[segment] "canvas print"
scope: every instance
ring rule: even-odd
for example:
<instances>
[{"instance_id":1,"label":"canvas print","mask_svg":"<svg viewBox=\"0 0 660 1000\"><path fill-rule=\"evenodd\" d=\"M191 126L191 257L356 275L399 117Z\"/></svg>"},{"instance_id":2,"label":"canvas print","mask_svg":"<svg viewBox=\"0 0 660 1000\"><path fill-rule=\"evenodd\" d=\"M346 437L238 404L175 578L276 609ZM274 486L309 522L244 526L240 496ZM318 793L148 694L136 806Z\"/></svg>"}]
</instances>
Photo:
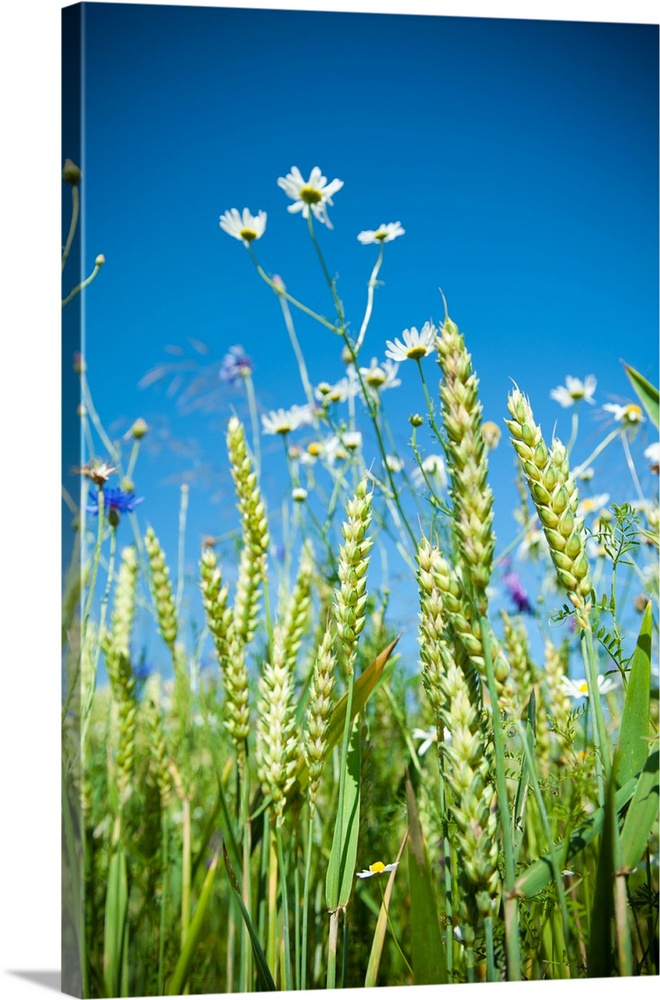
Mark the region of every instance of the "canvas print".
<instances>
[{"instance_id":1,"label":"canvas print","mask_svg":"<svg viewBox=\"0 0 660 1000\"><path fill-rule=\"evenodd\" d=\"M62 10L62 479L62 990L86 998L529 982L658 976L658 26L387 13L83 3Z\"/></svg>"}]
</instances>

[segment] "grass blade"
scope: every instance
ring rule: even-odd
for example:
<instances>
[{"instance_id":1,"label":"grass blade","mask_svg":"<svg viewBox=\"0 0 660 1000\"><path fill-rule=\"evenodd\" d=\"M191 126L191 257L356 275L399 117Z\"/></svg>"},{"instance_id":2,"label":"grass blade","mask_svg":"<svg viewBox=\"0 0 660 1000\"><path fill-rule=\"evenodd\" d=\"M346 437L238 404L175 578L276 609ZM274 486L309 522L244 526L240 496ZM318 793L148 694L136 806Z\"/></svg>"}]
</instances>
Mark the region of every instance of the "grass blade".
<instances>
[{"instance_id":1,"label":"grass blade","mask_svg":"<svg viewBox=\"0 0 660 1000\"><path fill-rule=\"evenodd\" d=\"M211 861L202 889L198 903L193 916L174 971L168 987L168 996L179 996L185 987L197 946L203 927L204 920L211 896L219 855L216 850Z\"/></svg>"},{"instance_id":2,"label":"grass blade","mask_svg":"<svg viewBox=\"0 0 660 1000\"><path fill-rule=\"evenodd\" d=\"M645 610L631 665L621 723L619 739L614 758L614 775L619 787L642 770L647 756L650 715L651 657L652 637L652 605L650 601Z\"/></svg>"},{"instance_id":3,"label":"grass blade","mask_svg":"<svg viewBox=\"0 0 660 1000\"><path fill-rule=\"evenodd\" d=\"M118 846L113 852L108 869L108 879L105 911L103 968L107 996L116 997L121 996L122 966L125 959L124 953L125 929L128 901L127 870L125 852Z\"/></svg>"},{"instance_id":4,"label":"grass blade","mask_svg":"<svg viewBox=\"0 0 660 1000\"><path fill-rule=\"evenodd\" d=\"M383 902L380 907L376 929L374 933L364 985L367 989L377 986L378 973L387 929L387 918L394 882L398 870L398 866L390 874L383 897ZM397 866L400 861L410 832L407 829L396 857Z\"/></svg>"},{"instance_id":5,"label":"grass blade","mask_svg":"<svg viewBox=\"0 0 660 1000\"><path fill-rule=\"evenodd\" d=\"M602 978L612 976L614 971L612 932L612 922L614 914L614 827L617 821L617 815L614 803L614 780L612 776L609 782L604 806L603 835L601 840L595 886L592 902L589 941L587 959L587 975L591 978Z\"/></svg>"},{"instance_id":6,"label":"grass blade","mask_svg":"<svg viewBox=\"0 0 660 1000\"><path fill-rule=\"evenodd\" d=\"M242 898L240 887L223 839L222 849L224 861L231 886L237 903L239 907L249 935L255 961L256 973L261 989L265 991L275 991L276 987L262 947Z\"/></svg>"},{"instance_id":7,"label":"grass blade","mask_svg":"<svg viewBox=\"0 0 660 1000\"><path fill-rule=\"evenodd\" d=\"M326 901L328 909L332 911L347 905L353 888L355 876L359 827L360 799L360 767L361 761L359 724L355 723L353 727L348 750L346 775L343 788L343 807L338 812L326 877Z\"/></svg>"},{"instance_id":8,"label":"grass blade","mask_svg":"<svg viewBox=\"0 0 660 1000\"><path fill-rule=\"evenodd\" d=\"M649 835L658 818L659 800L658 780L659 774L659 752L656 748L646 762L637 782L631 804L628 810L620 837L621 865L623 869L633 869L640 861L647 847Z\"/></svg>"},{"instance_id":9,"label":"grass blade","mask_svg":"<svg viewBox=\"0 0 660 1000\"><path fill-rule=\"evenodd\" d=\"M412 966L415 978L415 985L432 985L448 983L444 942L440 930L436 897L415 795L408 772L406 778L406 793L409 829L408 857L411 906L411 940Z\"/></svg>"},{"instance_id":10,"label":"grass blade","mask_svg":"<svg viewBox=\"0 0 660 1000\"><path fill-rule=\"evenodd\" d=\"M635 369L623 362L624 368L633 387L644 407L651 421L658 427L659 425L659 394L657 389Z\"/></svg>"}]
</instances>

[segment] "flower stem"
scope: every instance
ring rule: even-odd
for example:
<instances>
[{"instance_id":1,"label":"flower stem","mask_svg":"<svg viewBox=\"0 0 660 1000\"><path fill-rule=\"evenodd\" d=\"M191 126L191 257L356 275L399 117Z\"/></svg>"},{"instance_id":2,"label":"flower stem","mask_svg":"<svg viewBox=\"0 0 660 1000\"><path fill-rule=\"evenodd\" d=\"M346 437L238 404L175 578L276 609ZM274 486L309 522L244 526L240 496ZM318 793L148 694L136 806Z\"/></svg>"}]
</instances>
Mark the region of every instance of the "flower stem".
<instances>
[{"instance_id":1,"label":"flower stem","mask_svg":"<svg viewBox=\"0 0 660 1000\"><path fill-rule=\"evenodd\" d=\"M377 276L381 267L384 255L384 243L381 241L378 257L367 286L367 301L365 313L356 344L356 353L360 351L370 319L373 307L374 290L377 284Z\"/></svg>"}]
</instances>

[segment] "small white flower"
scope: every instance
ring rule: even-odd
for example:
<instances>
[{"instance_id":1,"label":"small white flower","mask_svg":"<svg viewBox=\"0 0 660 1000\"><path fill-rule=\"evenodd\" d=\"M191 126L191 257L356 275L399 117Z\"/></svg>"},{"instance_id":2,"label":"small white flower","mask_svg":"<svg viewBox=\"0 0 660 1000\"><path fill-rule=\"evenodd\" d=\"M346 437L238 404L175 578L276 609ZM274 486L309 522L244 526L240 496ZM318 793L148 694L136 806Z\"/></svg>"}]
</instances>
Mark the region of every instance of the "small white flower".
<instances>
[{"instance_id":1,"label":"small white flower","mask_svg":"<svg viewBox=\"0 0 660 1000\"><path fill-rule=\"evenodd\" d=\"M644 455L649 461L652 466L657 466L660 462L660 442L653 442L644 450Z\"/></svg>"},{"instance_id":2,"label":"small white flower","mask_svg":"<svg viewBox=\"0 0 660 1000\"><path fill-rule=\"evenodd\" d=\"M333 465L335 460L339 458L345 458L346 454L342 447L338 436L334 435L324 440L316 440L309 443L305 452L300 455L300 460L303 465L312 465L319 459L325 458L329 465Z\"/></svg>"},{"instance_id":3,"label":"small white flower","mask_svg":"<svg viewBox=\"0 0 660 1000\"><path fill-rule=\"evenodd\" d=\"M576 700L585 697L589 697L588 683L585 678L578 681L573 680L567 677L562 677L562 685L566 694ZM617 687L615 681L610 678L605 678L603 674L598 674L597 679L598 690L600 694L605 694Z\"/></svg>"},{"instance_id":4,"label":"small white flower","mask_svg":"<svg viewBox=\"0 0 660 1000\"><path fill-rule=\"evenodd\" d=\"M383 873L392 871L398 866L399 862L386 865L379 861L371 865L370 865L368 869L356 873L357 877L363 879L372 877Z\"/></svg>"},{"instance_id":5,"label":"small white flower","mask_svg":"<svg viewBox=\"0 0 660 1000\"><path fill-rule=\"evenodd\" d=\"M595 472L594 467L589 467L580 470L577 474L577 477L582 481L587 482L592 480L594 476Z\"/></svg>"},{"instance_id":6,"label":"small white flower","mask_svg":"<svg viewBox=\"0 0 660 1000\"><path fill-rule=\"evenodd\" d=\"M437 332L434 326L427 321L420 332L414 327L403 331L403 344L397 337L394 342L387 341L386 356L397 362L413 359L417 360L429 354L434 349Z\"/></svg>"},{"instance_id":7,"label":"small white flower","mask_svg":"<svg viewBox=\"0 0 660 1000\"><path fill-rule=\"evenodd\" d=\"M432 744L437 742L437 727L432 727L427 730L416 728L413 729L412 734L413 739L422 739L422 742L417 751L418 756L423 756ZM443 739L445 743L451 742L451 735L448 729L444 726L443 733Z\"/></svg>"},{"instance_id":8,"label":"small white flower","mask_svg":"<svg viewBox=\"0 0 660 1000\"><path fill-rule=\"evenodd\" d=\"M333 385L330 385L326 382L321 383L317 388L315 392L316 398L322 402L344 402L349 398L354 397L360 392L358 379L352 367L348 369L348 374Z\"/></svg>"},{"instance_id":9,"label":"small white flower","mask_svg":"<svg viewBox=\"0 0 660 1000\"><path fill-rule=\"evenodd\" d=\"M303 487L295 487L292 491L292 499L296 502L301 503L306 500L308 495L308 491Z\"/></svg>"},{"instance_id":10,"label":"small white flower","mask_svg":"<svg viewBox=\"0 0 660 1000\"><path fill-rule=\"evenodd\" d=\"M363 231L358 234L358 240L364 245L376 243L382 243L391 241L405 234L405 230L401 226L400 222L381 224L376 231Z\"/></svg>"},{"instance_id":11,"label":"small white flower","mask_svg":"<svg viewBox=\"0 0 660 1000\"><path fill-rule=\"evenodd\" d=\"M347 450L352 451L360 449L362 445L362 434L358 430L353 432L345 432L342 436L342 443Z\"/></svg>"},{"instance_id":12,"label":"small white flower","mask_svg":"<svg viewBox=\"0 0 660 1000\"><path fill-rule=\"evenodd\" d=\"M387 359L381 366L375 357L371 359L370 368L360 368L360 372L365 382L369 387L383 391L387 389L395 388L401 385L400 379L396 378L399 365Z\"/></svg>"},{"instance_id":13,"label":"small white flower","mask_svg":"<svg viewBox=\"0 0 660 1000\"><path fill-rule=\"evenodd\" d=\"M404 463L398 456L390 455L385 455L385 463L386 467L390 472L395 473L402 471L404 467Z\"/></svg>"},{"instance_id":14,"label":"small white flower","mask_svg":"<svg viewBox=\"0 0 660 1000\"><path fill-rule=\"evenodd\" d=\"M445 464L442 456L433 453L423 460L421 470L419 467L413 470L412 475L412 480L417 487L421 487L425 485L427 479L431 480L432 484L441 489L445 488L447 484L447 477Z\"/></svg>"},{"instance_id":15,"label":"small white flower","mask_svg":"<svg viewBox=\"0 0 660 1000\"><path fill-rule=\"evenodd\" d=\"M244 208L242 215L235 207L220 216L219 226L227 233L237 239L242 240L246 247L254 240L259 238L264 234L267 218L267 213L260 210L256 217L252 215L248 209Z\"/></svg>"},{"instance_id":16,"label":"small white flower","mask_svg":"<svg viewBox=\"0 0 660 1000\"><path fill-rule=\"evenodd\" d=\"M290 173L284 177L279 177L277 183L293 201L293 205L288 206L288 211L292 213L302 212L304 219L309 218L310 209L316 219L331 229L333 228L327 215L326 205L333 206L332 197L342 187L344 182L336 178L328 184L327 178L323 176L319 167L314 167L308 181L304 180L297 166L293 166Z\"/></svg>"},{"instance_id":17,"label":"small white flower","mask_svg":"<svg viewBox=\"0 0 660 1000\"><path fill-rule=\"evenodd\" d=\"M627 425L637 425L645 420L641 407L636 404L632 403L621 405L613 403L607 403L603 405L603 410L610 412L614 415L615 421Z\"/></svg>"},{"instance_id":18,"label":"small white flower","mask_svg":"<svg viewBox=\"0 0 660 1000\"><path fill-rule=\"evenodd\" d=\"M567 408L583 400L588 403L594 404L593 394L597 384L597 380L593 375L589 375L585 378L584 382L570 375L566 377L566 385L558 387L550 391L550 396L559 403L562 407Z\"/></svg>"},{"instance_id":19,"label":"small white flower","mask_svg":"<svg viewBox=\"0 0 660 1000\"><path fill-rule=\"evenodd\" d=\"M589 514L595 513L601 509L606 507L611 495L603 493L592 497L583 498L578 504L577 513L578 517L584 517Z\"/></svg>"},{"instance_id":20,"label":"small white flower","mask_svg":"<svg viewBox=\"0 0 660 1000\"><path fill-rule=\"evenodd\" d=\"M309 406L303 406L295 405L287 410L281 408L262 415L262 424L263 432L267 434L286 434L302 426L311 422L311 415L309 410Z\"/></svg>"},{"instance_id":21,"label":"small white flower","mask_svg":"<svg viewBox=\"0 0 660 1000\"><path fill-rule=\"evenodd\" d=\"M536 559L542 552L547 551L547 545L544 533L542 529L538 527L532 527L527 531L518 548L518 558L522 560L530 559Z\"/></svg>"}]
</instances>

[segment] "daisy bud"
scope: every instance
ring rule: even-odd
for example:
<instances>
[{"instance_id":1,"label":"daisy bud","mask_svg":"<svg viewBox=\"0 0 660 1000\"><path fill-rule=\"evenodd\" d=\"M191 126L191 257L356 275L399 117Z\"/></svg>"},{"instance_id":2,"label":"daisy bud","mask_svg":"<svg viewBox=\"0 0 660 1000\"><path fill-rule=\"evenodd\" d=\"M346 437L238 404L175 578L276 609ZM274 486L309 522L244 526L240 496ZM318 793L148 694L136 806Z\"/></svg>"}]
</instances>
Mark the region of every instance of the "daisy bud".
<instances>
[{"instance_id":1,"label":"daisy bud","mask_svg":"<svg viewBox=\"0 0 660 1000\"><path fill-rule=\"evenodd\" d=\"M134 439L138 440L145 436L148 430L148 426L145 420L141 418L138 418L131 427L130 433Z\"/></svg>"},{"instance_id":2,"label":"daisy bud","mask_svg":"<svg viewBox=\"0 0 660 1000\"><path fill-rule=\"evenodd\" d=\"M71 159L66 158L62 174L63 180L72 186L77 186L82 178L82 173L80 169Z\"/></svg>"},{"instance_id":3,"label":"daisy bud","mask_svg":"<svg viewBox=\"0 0 660 1000\"><path fill-rule=\"evenodd\" d=\"M421 415L416 413L409 416L409 421L413 427L417 428L423 426L424 421Z\"/></svg>"}]
</instances>

